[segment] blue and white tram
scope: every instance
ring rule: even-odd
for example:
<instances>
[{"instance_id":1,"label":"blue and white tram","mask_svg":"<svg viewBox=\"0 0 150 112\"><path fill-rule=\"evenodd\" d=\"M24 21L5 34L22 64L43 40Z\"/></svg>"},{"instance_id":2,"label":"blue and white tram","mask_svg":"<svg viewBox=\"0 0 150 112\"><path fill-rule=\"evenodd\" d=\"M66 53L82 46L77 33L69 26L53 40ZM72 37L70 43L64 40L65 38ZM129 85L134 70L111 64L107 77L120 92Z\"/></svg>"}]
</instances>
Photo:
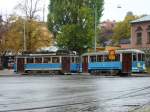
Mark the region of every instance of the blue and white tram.
<instances>
[{"instance_id":1,"label":"blue and white tram","mask_svg":"<svg viewBox=\"0 0 150 112\"><path fill-rule=\"evenodd\" d=\"M16 56L14 68L15 71L21 73L51 73L60 73L64 74L67 73L78 72L79 70L79 56L78 56L74 54L61 55L57 55L56 53L52 54L30 54L20 55Z\"/></svg>"},{"instance_id":2,"label":"blue and white tram","mask_svg":"<svg viewBox=\"0 0 150 112\"><path fill-rule=\"evenodd\" d=\"M129 74L132 72L144 72L146 68L145 67L145 61L144 63L145 53L143 51L134 49L126 49L124 50L116 50L115 53L115 59L113 60L109 60L109 56L108 58L109 52L107 51L96 52L90 53L86 53L82 55L82 72L86 72L92 73L106 71L112 71L112 70L118 73Z\"/></svg>"}]
</instances>

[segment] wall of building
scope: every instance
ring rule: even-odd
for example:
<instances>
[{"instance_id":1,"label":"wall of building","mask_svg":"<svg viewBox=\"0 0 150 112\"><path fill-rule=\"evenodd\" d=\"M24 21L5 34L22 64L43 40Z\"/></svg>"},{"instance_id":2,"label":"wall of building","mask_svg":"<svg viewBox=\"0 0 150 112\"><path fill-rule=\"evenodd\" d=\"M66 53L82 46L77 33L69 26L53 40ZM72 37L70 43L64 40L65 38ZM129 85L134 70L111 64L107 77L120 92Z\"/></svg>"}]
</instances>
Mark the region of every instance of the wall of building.
<instances>
[{"instance_id":1,"label":"wall of building","mask_svg":"<svg viewBox=\"0 0 150 112\"><path fill-rule=\"evenodd\" d=\"M150 22L139 22L141 23L136 23L132 24L131 31L131 47L134 48L140 48L138 49L143 48L150 48L150 43L148 43L147 39L148 41L148 33L147 35L148 30L147 29L150 24ZM138 46L137 41L137 33L140 32L142 33L142 44L139 44ZM141 27L143 29L141 31L137 31L138 27Z\"/></svg>"},{"instance_id":2,"label":"wall of building","mask_svg":"<svg viewBox=\"0 0 150 112\"><path fill-rule=\"evenodd\" d=\"M123 49L127 49L131 48L131 44L120 44L120 47Z\"/></svg>"},{"instance_id":3,"label":"wall of building","mask_svg":"<svg viewBox=\"0 0 150 112\"><path fill-rule=\"evenodd\" d=\"M144 51L146 54L146 59L145 59L147 67L148 66L150 66L150 42L148 42L148 32L149 32L148 28L150 25L150 21L148 22L144 22L136 23L132 24L131 29L131 48L139 49ZM137 33L138 33L141 32L142 33L141 40L142 40L141 44L137 44ZM139 27L141 27L141 30L138 30Z\"/></svg>"}]
</instances>

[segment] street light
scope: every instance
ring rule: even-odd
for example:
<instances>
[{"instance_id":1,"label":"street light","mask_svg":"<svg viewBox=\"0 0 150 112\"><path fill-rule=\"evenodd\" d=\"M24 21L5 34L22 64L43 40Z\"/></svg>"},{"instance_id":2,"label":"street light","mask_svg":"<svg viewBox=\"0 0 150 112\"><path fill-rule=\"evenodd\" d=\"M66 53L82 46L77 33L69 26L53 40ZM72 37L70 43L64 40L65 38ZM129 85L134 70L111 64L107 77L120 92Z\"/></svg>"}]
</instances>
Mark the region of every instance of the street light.
<instances>
[{"instance_id":1,"label":"street light","mask_svg":"<svg viewBox=\"0 0 150 112\"><path fill-rule=\"evenodd\" d=\"M97 9L96 2L94 7L95 13L95 30L94 28L95 32L94 43L94 52L96 52L96 40L97 42L96 36L96 32L97 34L96 29L97 17Z\"/></svg>"},{"instance_id":2,"label":"street light","mask_svg":"<svg viewBox=\"0 0 150 112\"><path fill-rule=\"evenodd\" d=\"M26 33L25 35L26 30L25 21L25 17L23 23L24 27L23 30L24 28L23 33L23 41L24 39L23 43L24 41L23 46L23 50L26 51L27 50L26 45Z\"/></svg>"},{"instance_id":3,"label":"street light","mask_svg":"<svg viewBox=\"0 0 150 112\"><path fill-rule=\"evenodd\" d=\"M26 22L27 16L25 14L24 18L24 22L23 20L24 29L23 38L24 40L23 47L24 53L27 49L26 44L26 33L25 35L26 31ZM26 6L28 1L25 0L24 5L25 6Z\"/></svg>"}]
</instances>

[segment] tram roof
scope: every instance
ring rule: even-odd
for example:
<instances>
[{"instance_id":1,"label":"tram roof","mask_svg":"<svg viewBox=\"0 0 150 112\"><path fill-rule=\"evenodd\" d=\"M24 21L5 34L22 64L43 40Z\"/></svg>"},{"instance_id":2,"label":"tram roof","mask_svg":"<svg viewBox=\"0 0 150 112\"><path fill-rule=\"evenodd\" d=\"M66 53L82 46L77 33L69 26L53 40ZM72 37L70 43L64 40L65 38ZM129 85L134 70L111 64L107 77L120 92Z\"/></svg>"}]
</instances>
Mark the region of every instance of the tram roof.
<instances>
[{"instance_id":1,"label":"tram roof","mask_svg":"<svg viewBox=\"0 0 150 112\"><path fill-rule=\"evenodd\" d=\"M64 55L58 54L58 55L55 53L52 54L31 54L19 55L15 56L17 57L21 57L19 58L24 57L50 57L48 56L53 57L66 56L79 56L74 54L70 54L66 55L68 54L62 54Z\"/></svg>"},{"instance_id":2,"label":"tram roof","mask_svg":"<svg viewBox=\"0 0 150 112\"><path fill-rule=\"evenodd\" d=\"M116 54L125 53L140 53L144 54L144 51L143 51L136 49L121 49L119 50L115 50ZM103 51L95 52L85 53L81 56L88 55L93 55L104 54L108 54L109 53L108 49L107 51Z\"/></svg>"}]
</instances>

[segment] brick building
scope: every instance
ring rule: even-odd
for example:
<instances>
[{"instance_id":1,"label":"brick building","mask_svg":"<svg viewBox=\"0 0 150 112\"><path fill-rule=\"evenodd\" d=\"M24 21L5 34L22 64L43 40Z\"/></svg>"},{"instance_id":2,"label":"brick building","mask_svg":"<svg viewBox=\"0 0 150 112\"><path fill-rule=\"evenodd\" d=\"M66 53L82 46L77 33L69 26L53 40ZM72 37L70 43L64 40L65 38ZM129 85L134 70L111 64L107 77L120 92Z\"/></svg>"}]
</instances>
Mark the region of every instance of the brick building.
<instances>
[{"instance_id":1,"label":"brick building","mask_svg":"<svg viewBox=\"0 0 150 112\"><path fill-rule=\"evenodd\" d=\"M133 48L140 49L146 52L146 60L148 65L150 65L150 15L146 16L143 17L138 19L131 22L131 46L129 47Z\"/></svg>"}]
</instances>

